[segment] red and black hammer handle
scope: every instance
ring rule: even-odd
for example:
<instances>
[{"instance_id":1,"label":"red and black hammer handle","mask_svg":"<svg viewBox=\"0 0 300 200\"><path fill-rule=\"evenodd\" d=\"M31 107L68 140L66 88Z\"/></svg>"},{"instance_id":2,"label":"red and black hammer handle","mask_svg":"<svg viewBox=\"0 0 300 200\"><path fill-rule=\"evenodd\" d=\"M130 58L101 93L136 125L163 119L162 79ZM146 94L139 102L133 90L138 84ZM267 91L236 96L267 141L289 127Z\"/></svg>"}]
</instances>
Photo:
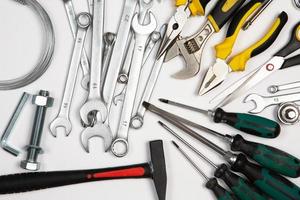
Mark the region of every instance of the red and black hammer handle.
<instances>
[{"instance_id":1,"label":"red and black hammer handle","mask_svg":"<svg viewBox=\"0 0 300 200\"><path fill-rule=\"evenodd\" d=\"M119 179L138 178L152 178L151 166L147 163L143 164L121 167L100 169L65 171L41 172L27 173L15 174L0 176L0 194L18 193L49 188L62 186L81 183L96 181L107 180Z\"/></svg>"}]
</instances>

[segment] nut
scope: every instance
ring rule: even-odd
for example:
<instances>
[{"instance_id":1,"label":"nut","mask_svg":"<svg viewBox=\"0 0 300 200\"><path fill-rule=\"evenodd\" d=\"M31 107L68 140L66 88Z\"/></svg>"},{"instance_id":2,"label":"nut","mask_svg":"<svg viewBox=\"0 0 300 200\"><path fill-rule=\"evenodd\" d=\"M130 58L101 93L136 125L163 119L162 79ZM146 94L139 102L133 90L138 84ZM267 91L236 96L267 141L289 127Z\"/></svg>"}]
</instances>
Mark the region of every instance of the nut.
<instances>
[{"instance_id":1,"label":"nut","mask_svg":"<svg viewBox=\"0 0 300 200\"><path fill-rule=\"evenodd\" d=\"M54 99L50 97L47 97L38 95L34 95L32 101L32 103L38 106L51 107L52 107Z\"/></svg>"},{"instance_id":2,"label":"nut","mask_svg":"<svg viewBox=\"0 0 300 200\"><path fill-rule=\"evenodd\" d=\"M32 171L36 171L40 169L40 163L35 162L37 163L35 163L27 161L22 161L20 167L21 165L21 168Z\"/></svg>"}]
</instances>

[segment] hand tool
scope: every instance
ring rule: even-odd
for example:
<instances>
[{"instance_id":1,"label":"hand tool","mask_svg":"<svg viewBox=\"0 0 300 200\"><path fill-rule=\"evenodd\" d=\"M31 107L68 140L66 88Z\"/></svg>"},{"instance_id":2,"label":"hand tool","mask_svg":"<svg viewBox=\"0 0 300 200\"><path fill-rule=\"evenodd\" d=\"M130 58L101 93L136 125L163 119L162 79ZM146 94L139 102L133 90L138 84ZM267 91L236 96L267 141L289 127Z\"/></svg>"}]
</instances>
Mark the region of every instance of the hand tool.
<instances>
[{"instance_id":1,"label":"hand tool","mask_svg":"<svg viewBox=\"0 0 300 200\"><path fill-rule=\"evenodd\" d=\"M277 116L280 122L287 125L292 125L298 122L299 122L300 114L299 104L298 106L297 104L288 102L289 103L284 103L280 105L277 112Z\"/></svg>"},{"instance_id":2,"label":"hand tool","mask_svg":"<svg viewBox=\"0 0 300 200\"><path fill-rule=\"evenodd\" d=\"M95 120L104 122L106 119L108 114L108 110L105 104L102 100L101 92L100 92L102 88L100 84L101 84L102 60L103 36L104 20L105 4L105 0L95 0L94 3L93 29L92 44L92 53L91 62L90 77L89 92L87 100L81 108L80 111L80 115L81 119L85 124L90 125L88 118L89 113L96 111L98 115L102 115Z\"/></svg>"},{"instance_id":3,"label":"hand tool","mask_svg":"<svg viewBox=\"0 0 300 200\"><path fill-rule=\"evenodd\" d=\"M246 176L255 186L271 197L276 200L295 200L300 198L300 188L290 181L284 177L268 169L254 163L250 162L244 154L234 154L230 151L226 151L214 143L198 134L198 133L194 131L164 112L162 112L154 107L148 103L144 103L144 106L150 111L155 113L177 127L207 146L222 156L230 164L233 171L239 172Z\"/></svg>"},{"instance_id":4,"label":"hand tool","mask_svg":"<svg viewBox=\"0 0 300 200\"><path fill-rule=\"evenodd\" d=\"M142 105L144 101L149 101L152 95L155 86L163 64L164 56L165 58L165 52L164 55L155 60L154 65L153 63L152 69L149 75L140 100L139 100L136 113L132 116L130 126L135 129L138 129L142 127L144 122L144 117L146 110ZM160 32L161 32L161 36L164 36L166 32L167 25L166 24L161 27Z\"/></svg>"},{"instance_id":5,"label":"hand tool","mask_svg":"<svg viewBox=\"0 0 300 200\"><path fill-rule=\"evenodd\" d=\"M258 163L267 168L277 172L284 175L291 177L300 177L300 163L299 159L285 152L275 148L266 145L245 140L242 136L237 134L232 136L227 134L225 135L218 132L205 127L199 125L196 127L190 124L185 122L187 120L181 120L182 118L158 108L153 105L146 103L143 105L148 106L148 110L164 118L171 118L182 123L189 125L204 131L213 135L217 136L230 144L231 150L241 152L245 154Z\"/></svg>"},{"instance_id":6,"label":"hand tool","mask_svg":"<svg viewBox=\"0 0 300 200\"><path fill-rule=\"evenodd\" d=\"M64 128L65 134L67 137L71 133L72 129L72 124L69 117L71 105L76 84L78 69L80 63L82 59L82 52L83 52L86 35L88 28L92 22L92 19L89 13L80 13L77 17L76 22L77 20L77 25L78 29L74 44L72 56L65 86L63 97L58 115L56 117L51 123L49 128L53 136L57 138L57 128Z\"/></svg>"},{"instance_id":7,"label":"hand tool","mask_svg":"<svg viewBox=\"0 0 300 200\"><path fill-rule=\"evenodd\" d=\"M141 69L144 52L146 43L148 38L152 32L156 29L157 24L155 16L150 12L150 22L146 25L140 24L138 18L138 14L135 15L132 22L132 28L134 32L135 36L135 47L133 52L132 65L130 70L130 74L125 95L118 127L117 131L117 135L111 146L111 150L114 155L118 157L124 157L128 152L129 145L128 142L128 133L130 124L131 116L133 112L134 103L136 96Z\"/></svg>"},{"instance_id":8,"label":"hand tool","mask_svg":"<svg viewBox=\"0 0 300 200\"><path fill-rule=\"evenodd\" d=\"M207 115L213 118L214 123L225 123L234 128L249 134L261 137L268 138L276 138L280 133L280 125L276 122L269 119L258 116L241 113L231 113L225 112L222 108L218 108L214 110L205 110L190 106L173 101L165 99L159 99L161 102L176 106L197 112Z\"/></svg>"},{"instance_id":9,"label":"hand tool","mask_svg":"<svg viewBox=\"0 0 300 200\"><path fill-rule=\"evenodd\" d=\"M157 58L158 59L165 53L170 49L170 48L176 41L183 29L188 19L191 15L194 16L198 15L203 16L205 15L205 9L210 0L177 0L176 3L177 8L175 12L171 18L170 19L168 23L166 34L163 38L162 44L158 51Z\"/></svg>"},{"instance_id":10,"label":"hand tool","mask_svg":"<svg viewBox=\"0 0 300 200\"><path fill-rule=\"evenodd\" d=\"M72 0L63 0L65 8L66 13L68 17L68 19L72 33L74 40L76 39L77 30L77 26L78 24L76 19L76 15ZM87 90L88 88L90 78L89 73L89 62L85 49L83 49L80 62L83 76L82 78L81 85L83 88Z\"/></svg>"},{"instance_id":11,"label":"hand tool","mask_svg":"<svg viewBox=\"0 0 300 200\"><path fill-rule=\"evenodd\" d=\"M251 94L246 97L244 101L246 103L250 101L254 102L254 103L256 107L248 112L256 114L261 112L266 108L273 105L276 105L287 102L292 102L299 101L300 99L300 93L292 93L290 94L286 94L282 95L274 96L267 97L256 94Z\"/></svg>"},{"instance_id":12,"label":"hand tool","mask_svg":"<svg viewBox=\"0 0 300 200\"><path fill-rule=\"evenodd\" d=\"M0 143L1 147L6 151L9 153L10 153L15 156L18 156L20 152L20 150L18 150L10 145L9 146L8 140L11 134L11 132L16 122L20 115L22 110L23 110L24 106L30 97L31 95L25 92L24 92L19 102L18 103L17 107L16 107L14 112L10 119L10 120L1 138Z\"/></svg>"},{"instance_id":13,"label":"hand tool","mask_svg":"<svg viewBox=\"0 0 300 200\"><path fill-rule=\"evenodd\" d=\"M28 146L26 146L27 151L27 155L26 160L21 161L21 162L20 166L24 169L32 171L38 171L40 167L40 163L37 162L38 154L42 153L42 149L40 146L41 139L43 131L44 124L46 113L48 107L52 107L54 99L53 98L49 96L49 92L47 91L41 90L38 95L34 95L32 99L32 103L36 105L37 107L35 115L34 120L31 137L30 142Z\"/></svg>"},{"instance_id":14,"label":"hand tool","mask_svg":"<svg viewBox=\"0 0 300 200\"><path fill-rule=\"evenodd\" d=\"M300 82L292 82L294 83L290 83L281 85L273 85L268 88L268 92L273 94L281 91L293 89L298 88L300 88Z\"/></svg>"},{"instance_id":15,"label":"hand tool","mask_svg":"<svg viewBox=\"0 0 300 200\"><path fill-rule=\"evenodd\" d=\"M226 164L222 164L218 166L203 154L185 140L181 137L174 131L165 124L159 120L159 124L179 140L182 142L188 147L195 153L212 166L216 171L214 172L214 176L223 180L230 189L231 189L238 199L243 200L267 200L267 199L261 191L260 191L246 179L230 171L230 170Z\"/></svg>"},{"instance_id":16,"label":"hand tool","mask_svg":"<svg viewBox=\"0 0 300 200\"><path fill-rule=\"evenodd\" d=\"M89 11L91 15L93 14L94 2L94 0L87 0Z\"/></svg>"},{"instance_id":17,"label":"hand tool","mask_svg":"<svg viewBox=\"0 0 300 200\"><path fill-rule=\"evenodd\" d=\"M300 0L294 0L294 2L297 8L300 8Z\"/></svg>"},{"instance_id":18,"label":"hand tool","mask_svg":"<svg viewBox=\"0 0 300 200\"><path fill-rule=\"evenodd\" d=\"M273 1L274 0L267 0L250 18L250 19L246 21L242 28L244 31L248 29L255 21L266 9Z\"/></svg>"},{"instance_id":19,"label":"hand tool","mask_svg":"<svg viewBox=\"0 0 300 200\"><path fill-rule=\"evenodd\" d=\"M151 34L146 46L146 47L143 60L143 67L144 65L148 59L154 48L157 43L157 42L161 40L162 34L161 36L162 29L165 29L163 24L160 30L161 31L155 31Z\"/></svg>"},{"instance_id":20,"label":"hand tool","mask_svg":"<svg viewBox=\"0 0 300 200\"><path fill-rule=\"evenodd\" d=\"M288 16L284 11L278 16L273 24L266 34L261 39L245 50L235 56L228 62L227 61L232 51L232 50L242 26L247 18L252 13L261 5L263 0L255 0L249 2L249 4L241 9L239 13L234 17L232 22L228 30L227 35L224 41L215 47L216 51L216 60L214 65L209 68L202 83L201 87L199 91L199 95L203 95L220 85L227 77L231 72L235 72L244 71L246 67L248 60L259 54L263 52L271 46L277 38L287 21Z\"/></svg>"},{"instance_id":21,"label":"hand tool","mask_svg":"<svg viewBox=\"0 0 300 200\"><path fill-rule=\"evenodd\" d=\"M104 34L103 39L104 43L103 58L103 63L102 61L103 68L102 73L101 84L102 88L104 86L104 82L107 72L108 67L111 57L114 46L116 39L116 34L109 32L108 32ZM103 88L102 89L103 91Z\"/></svg>"},{"instance_id":22,"label":"hand tool","mask_svg":"<svg viewBox=\"0 0 300 200\"><path fill-rule=\"evenodd\" d=\"M233 84L228 88L220 94L219 94L217 98L226 97L221 104L222 106L226 105L242 95L251 88L258 84L261 81L270 75L279 70L285 69L296 65L300 63L300 54L293 57L286 59L286 57L294 52L300 48L300 23L297 23L292 32L292 36L290 40L287 45L280 50L266 63L251 73L250 73Z\"/></svg>"},{"instance_id":23,"label":"hand tool","mask_svg":"<svg viewBox=\"0 0 300 200\"><path fill-rule=\"evenodd\" d=\"M50 65L54 53L55 41L55 36L52 22L47 12L38 1L34 0L18 0L14 2L20 3L24 7L25 4L27 6L35 12L41 21L43 26L43 33L45 33L44 42L43 48L40 53L41 57L38 59L38 63L33 67L31 71L20 77L14 79L6 80L0 80L0 90L10 90L20 88L32 83L41 77L47 70Z\"/></svg>"},{"instance_id":24,"label":"hand tool","mask_svg":"<svg viewBox=\"0 0 300 200\"><path fill-rule=\"evenodd\" d=\"M198 172L203 176L206 181L206 185L205 183L206 188L207 188L213 192L217 199L236 200L238 199L229 191L228 191L219 184L216 178L210 178L206 175L205 174L189 156L173 141L172 142L173 144L178 150L186 159L196 170Z\"/></svg>"},{"instance_id":25,"label":"hand tool","mask_svg":"<svg viewBox=\"0 0 300 200\"><path fill-rule=\"evenodd\" d=\"M102 94L103 92L103 98L107 105L107 108L110 110L114 95L118 77L123 61L123 60L125 53L127 41L129 34L132 20L135 10L137 4L137 0L126 0L125 3L120 21L120 23L114 48L108 68L104 83L103 89Z\"/></svg>"},{"instance_id":26,"label":"hand tool","mask_svg":"<svg viewBox=\"0 0 300 200\"><path fill-rule=\"evenodd\" d=\"M168 61L179 55L183 56L186 63L186 67L182 70L174 74L173 77L179 79L186 79L190 78L194 76L199 72L201 64L201 60L204 47L207 42L212 35L220 30L224 25L234 14L241 6L246 0L220 0L209 15L206 21L202 27L197 33L190 37L186 38L179 37L173 45L169 48L164 61Z\"/></svg>"},{"instance_id":27,"label":"hand tool","mask_svg":"<svg viewBox=\"0 0 300 200\"><path fill-rule=\"evenodd\" d=\"M163 145L161 140L156 141L151 141L150 144L151 161L149 163L145 163L128 166L100 169L65 171L41 172L14 174L4 176L0 176L0 194L7 194L25 192L62 186L89 182L120 179L126 179L149 178L153 179L159 200L166 200L166 194L167 178Z\"/></svg>"}]
</instances>

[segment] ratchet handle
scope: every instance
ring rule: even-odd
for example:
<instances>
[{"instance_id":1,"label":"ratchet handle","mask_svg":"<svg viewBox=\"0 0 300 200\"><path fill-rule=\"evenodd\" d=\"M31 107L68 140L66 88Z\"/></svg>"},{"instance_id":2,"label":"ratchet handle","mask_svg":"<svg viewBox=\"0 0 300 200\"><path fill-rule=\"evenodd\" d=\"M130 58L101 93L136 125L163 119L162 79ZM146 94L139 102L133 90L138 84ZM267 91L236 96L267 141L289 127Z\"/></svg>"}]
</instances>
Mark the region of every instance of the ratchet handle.
<instances>
[{"instance_id":1,"label":"ratchet handle","mask_svg":"<svg viewBox=\"0 0 300 200\"><path fill-rule=\"evenodd\" d=\"M300 48L300 22L296 24L292 32L292 36L288 44L281 49L280 51L275 54L275 56L286 57L292 53Z\"/></svg>"},{"instance_id":2,"label":"ratchet handle","mask_svg":"<svg viewBox=\"0 0 300 200\"><path fill-rule=\"evenodd\" d=\"M246 0L219 0L218 2L210 14L209 13L208 19L213 27L214 27L215 32L219 32L220 30L230 19L237 11L242 5L245 1Z\"/></svg>"},{"instance_id":3,"label":"ratchet handle","mask_svg":"<svg viewBox=\"0 0 300 200\"><path fill-rule=\"evenodd\" d=\"M0 176L0 194L5 194L25 192L30 191L50 188L68 185L89 182L104 180L120 179L131 178L140 178L151 177L151 167L147 164L143 164L141 165L135 165L123 167L112 168L102 169L84 170L68 171L46 172L37 172L31 173L13 174L4 176Z\"/></svg>"},{"instance_id":4,"label":"ratchet handle","mask_svg":"<svg viewBox=\"0 0 300 200\"><path fill-rule=\"evenodd\" d=\"M249 59L253 57L258 55L263 52L271 46L277 38L285 25L288 19L288 16L286 12L282 12L275 21L263 38L262 38L254 44L239 54L232 58L232 59L229 64L229 65L233 71L244 71L247 63Z\"/></svg>"},{"instance_id":5,"label":"ratchet handle","mask_svg":"<svg viewBox=\"0 0 300 200\"><path fill-rule=\"evenodd\" d=\"M238 198L238 199L243 200L267 200L267 198L263 195L261 191L260 191L253 185L248 181L236 174L230 171L230 170L226 164L221 164L217 169L214 174L216 178L219 178L223 180Z\"/></svg>"},{"instance_id":6,"label":"ratchet handle","mask_svg":"<svg viewBox=\"0 0 300 200\"><path fill-rule=\"evenodd\" d=\"M216 178L210 178L206 184L206 188L207 188L212 191L218 200L237 200L237 198L232 194L225 189L220 185L219 184Z\"/></svg>"},{"instance_id":7,"label":"ratchet handle","mask_svg":"<svg viewBox=\"0 0 300 200\"><path fill-rule=\"evenodd\" d=\"M217 108L214 114L214 122L219 123L225 123L233 127L238 130L242 131L249 134L265 138L275 138L279 135L281 130L280 125L276 122L272 120L258 116L254 115L239 113L228 113L223 110L224 109L218 108Z\"/></svg>"},{"instance_id":8,"label":"ratchet handle","mask_svg":"<svg viewBox=\"0 0 300 200\"><path fill-rule=\"evenodd\" d=\"M233 17L232 21L229 26L225 40L221 43L215 46L216 53L216 57L221 59L226 60L232 52L233 47L235 43L239 33L247 20L258 8L260 8L264 0L253 0L248 3L240 9L237 14Z\"/></svg>"},{"instance_id":9,"label":"ratchet handle","mask_svg":"<svg viewBox=\"0 0 300 200\"><path fill-rule=\"evenodd\" d=\"M241 135L236 135L233 140L231 147L232 150L242 152L263 166L276 172L289 177L296 178L300 176L300 160L297 158L285 152L273 147L266 145L245 140Z\"/></svg>"},{"instance_id":10,"label":"ratchet handle","mask_svg":"<svg viewBox=\"0 0 300 200\"><path fill-rule=\"evenodd\" d=\"M284 177L278 174L273 172L254 163L248 161L246 156L242 154L238 154L236 160L232 166L232 170L239 172L243 174L258 188L266 194L274 199L281 200L293 200L300 199L300 188L296 185Z\"/></svg>"},{"instance_id":11,"label":"ratchet handle","mask_svg":"<svg viewBox=\"0 0 300 200\"><path fill-rule=\"evenodd\" d=\"M300 55L295 55L297 56L294 56L285 60L284 63L280 69L284 69L295 66L300 64Z\"/></svg>"}]
</instances>

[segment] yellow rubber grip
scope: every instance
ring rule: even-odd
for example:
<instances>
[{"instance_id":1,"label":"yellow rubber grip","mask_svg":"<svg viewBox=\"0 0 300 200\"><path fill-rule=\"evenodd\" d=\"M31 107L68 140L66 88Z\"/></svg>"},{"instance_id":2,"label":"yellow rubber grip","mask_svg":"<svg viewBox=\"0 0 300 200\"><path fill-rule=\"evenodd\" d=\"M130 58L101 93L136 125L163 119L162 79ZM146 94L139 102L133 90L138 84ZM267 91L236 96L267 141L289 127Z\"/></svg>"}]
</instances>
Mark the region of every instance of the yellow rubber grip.
<instances>
[{"instance_id":1,"label":"yellow rubber grip","mask_svg":"<svg viewBox=\"0 0 300 200\"><path fill-rule=\"evenodd\" d=\"M252 56L253 51L254 51L259 48L263 45L272 37L274 33L281 24L281 19L277 19L268 32L265 36L253 45L248 48L241 53L237 55L230 61L229 65L233 71L244 71L246 66L246 64L248 61Z\"/></svg>"},{"instance_id":2,"label":"yellow rubber grip","mask_svg":"<svg viewBox=\"0 0 300 200\"><path fill-rule=\"evenodd\" d=\"M192 0L189 5L189 9L190 9L192 15L194 16L199 15L203 16L205 14L205 10L202 5L201 5L199 0ZM176 0L176 4L177 8L178 6L187 5L185 4L189 1L187 0Z\"/></svg>"},{"instance_id":3,"label":"yellow rubber grip","mask_svg":"<svg viewBox=\"0 0 300 200\"><path fill-rule=\"evenodd\" d=\"M229 57L231 53L239 33L243 26L247 20L262 4L261 2L258 2L252 6L244 15L238 23L235 29L233 34L231 34L227 35L227 36L223 42L215 46L216 53L216 57L221 59L225 60Z\"/></svg>"}]
</instances>

